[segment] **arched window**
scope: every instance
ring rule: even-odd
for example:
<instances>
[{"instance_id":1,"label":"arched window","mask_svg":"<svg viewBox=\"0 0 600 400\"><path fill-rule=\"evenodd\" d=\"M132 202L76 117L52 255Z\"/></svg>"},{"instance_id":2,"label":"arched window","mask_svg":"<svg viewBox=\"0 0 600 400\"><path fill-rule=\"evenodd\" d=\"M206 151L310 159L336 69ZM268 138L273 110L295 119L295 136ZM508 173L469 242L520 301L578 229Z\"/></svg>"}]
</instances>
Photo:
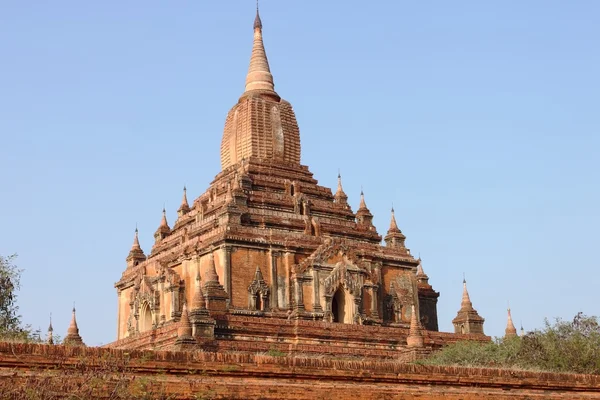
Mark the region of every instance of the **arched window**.
<instances>
[{"instance_id":1,"label":"arched window","mask_svg":"<svg viewBox=\"0 0 600 400\"><path fill-rule=\"evenodd\" d=\"M150 307L148 303L144 303L143 307L142 308L140 324L140 332L144 332L152 329L153 326L152 321L152 313Z\"/></svg>"}]
</instances>

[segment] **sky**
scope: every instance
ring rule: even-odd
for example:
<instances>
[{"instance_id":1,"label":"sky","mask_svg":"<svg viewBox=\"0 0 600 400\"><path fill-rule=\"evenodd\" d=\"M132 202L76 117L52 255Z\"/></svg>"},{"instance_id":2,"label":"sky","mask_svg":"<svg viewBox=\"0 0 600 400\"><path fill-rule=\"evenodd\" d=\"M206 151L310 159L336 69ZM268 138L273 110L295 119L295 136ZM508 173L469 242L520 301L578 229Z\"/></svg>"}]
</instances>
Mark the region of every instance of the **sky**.
<instances>
[{"instance_id":1,"label":"sky","mask_svg":"<svg viewBox=\"0 0 600 400\"><path fill-rule=\"evenodd\" d=\"M600 3L592 0L419 1L261 0L264 40L278 94L293 104L301 130L302 159L322 185L335 188L339 168L352 208L357 210L361 185L380 235L388 230L391 205L413 255L420 255L432 286L441 293L438 304L439 330L452 331L451 322L460 306L464 273L474 306L485 319L484 331L491 336L503 336L508 302L516 325L527 330L543 327L544 318L570 319L578 312L600 316L600 266L597 258L600 194L600 52L598 48ZM52 312L55 334L65 335L75 301L80 332L87 345L107 344L116 339L117 295L114 284L121 276L137 222L143 249L149 253L164 203L172 224L186 184L190 201L203 193L220 169L220 143L226 114L242 94L251 50L254 1L103 1L3 2L0 21L0 255L18 254L17 265L24 269L18 301L24 322L45 330Z\"/></svg>"}]
</instances>

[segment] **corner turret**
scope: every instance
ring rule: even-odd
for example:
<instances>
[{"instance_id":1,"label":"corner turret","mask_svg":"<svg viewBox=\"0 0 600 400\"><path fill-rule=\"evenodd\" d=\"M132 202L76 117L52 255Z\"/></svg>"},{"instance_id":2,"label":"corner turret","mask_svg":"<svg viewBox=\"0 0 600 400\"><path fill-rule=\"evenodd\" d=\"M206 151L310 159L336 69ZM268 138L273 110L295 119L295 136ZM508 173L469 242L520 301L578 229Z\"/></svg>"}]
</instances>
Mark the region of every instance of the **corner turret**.
<instances>
[{"instance_id":1,"label":"corner turret","mask_svg":"<svg viewBox=\"0 0 600 400\"><path fill-rule=\"evenodd\" d=\"M141 248L139 241L138 232L137 226L134 235L134 240L130 251L126 259L127 264L127 268L131 268L146 260L146 256Z\"/></svg>"},{"instance_id":2,"label":"corner turret","mask_svg":"<svg viewBox=\"0 0 600 400\"><path fill-rule=\"evenodd\" d=\"M395 217L395 212L393 206L391 210L391 215L390 226L384 239L387 248L388 247L400 249L406 249L405 245L405 241L406 237L401 231L398 227Z\"/></svg>"}]
</instances>

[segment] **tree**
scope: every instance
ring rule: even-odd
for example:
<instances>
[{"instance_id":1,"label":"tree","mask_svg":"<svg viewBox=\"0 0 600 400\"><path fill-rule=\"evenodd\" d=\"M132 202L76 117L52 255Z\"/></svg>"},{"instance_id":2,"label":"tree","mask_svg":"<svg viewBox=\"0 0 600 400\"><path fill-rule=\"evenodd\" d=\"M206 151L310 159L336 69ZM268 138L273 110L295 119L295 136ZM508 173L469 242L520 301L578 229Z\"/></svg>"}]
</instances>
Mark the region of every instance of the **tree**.
<instances>
[{"instance_id":1,"label":"tree","mask_svg":"<svg viewBox=\"0 0 600 400\"><path fill-rule=\"evenodd\" d=\"M29 326L22 327L21 317L18 313L19 308L17 304L17 292L20 288L20 280L22 271L13 263L17 256L15 254L5 257L0 255L0 340L39 341Z\"/></svg>"},{"instance_id":2,"label":"tree","mask_svg":"<svg viewBox=\"0 0 600 400\"><path fill-rule=\"evenodd\" d=\"M20 280L21 272L14 263L16 255L6 257L0 256L0 333L13 332L19 329L20 325L20 315L18 315L18 307L16 303L16 292L20 287Z\"/></svg>"},{"instance_id":3,"label":"tree","mask_svg":"<svg viewBox=\"0 0 600 400\"><path fill-rule=\"evenodd\" d=\"M459 342L447 346L423 362L429 364L499 367L543 370L547 371L600 374L600 327L597 317L578 313L571 322L557 318L553 324L546 320L544 328L540 330L535 330L521 337L497 338L493 341L486 343L467 341Z\"/></svg>"}]
</instances>

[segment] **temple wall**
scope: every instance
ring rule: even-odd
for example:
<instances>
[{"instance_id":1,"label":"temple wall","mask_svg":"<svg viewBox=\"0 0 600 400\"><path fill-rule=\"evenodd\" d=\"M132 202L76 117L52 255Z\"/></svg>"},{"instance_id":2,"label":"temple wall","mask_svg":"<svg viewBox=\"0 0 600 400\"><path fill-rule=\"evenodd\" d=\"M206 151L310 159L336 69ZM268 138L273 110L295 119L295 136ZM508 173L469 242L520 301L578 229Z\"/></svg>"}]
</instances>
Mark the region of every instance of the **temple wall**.
<instances>
[{"instance_id":1,"label":"temple wall","mask_svg":"<svg viewBox=\"0 0 600 400\"><path fill-rule=\"evenodd\" d=\"M311 312L314 309L313 304L313 286L312 282L303 282L302 288L303 292L303 302L305 311Z\"/></svg>"},{"instance_id":2,"label":"temple wall","mask_svg":"<svg viewBox=\"0 0 600 400\"><path fill-rule=\"evenodd\" d=\"M230 307L246 309L249 307L249 295L248 288L254 279L256 267L259 266L265 282L270 286L270 257L268 251L238 247L234 247L231 253L231 281L232 295Z\"/></svg>"},{"instance_id":3,"label":"temple wall","mask_svg":"<svg viewBox=\"0 0 600 400\"><path fill-rule=\"evenodd\" d=\"M362 295L362 310L364 314L368 317L371 317L372 313L371 312L371 304L372 298L370 293L370 289L366 288L363 288Z\"/></svg>"},{"instance_id":4,"label":"temple wall","mask_svg":"<svg viewBox=\"0 0 600 400\"><path fill-rule=\"evenodd\" d=\"M600 397L600 376L550 373L516 370L418 365L395 361L349 360L284 356L278 357L260 354L205 353L125 350L5 343L0 343L0 397L5 398L24 398L23 394L46 394L53 397L114 398L117 393L122 399L126 397L233 399L267 399L290 400L311 398L362 399L402 399L478 400L482 398L523 400L552 399L586 400ZM104 384L94 385L99 380Z\"/></svg>"},{"instance_id":5,"label":"temple wall","mask_svg":"<svg viewBox=\"0 0 600 400\"><path fill-rule=\"evenodd\" d=\"M118 298L118 325L117 329L118 331L117 338L121 339L125 337L127 333L127 322L130 315L130 307L129 305L132 288L129 288L122 291L121 292Z\"/></svg>"}]
</instances>

